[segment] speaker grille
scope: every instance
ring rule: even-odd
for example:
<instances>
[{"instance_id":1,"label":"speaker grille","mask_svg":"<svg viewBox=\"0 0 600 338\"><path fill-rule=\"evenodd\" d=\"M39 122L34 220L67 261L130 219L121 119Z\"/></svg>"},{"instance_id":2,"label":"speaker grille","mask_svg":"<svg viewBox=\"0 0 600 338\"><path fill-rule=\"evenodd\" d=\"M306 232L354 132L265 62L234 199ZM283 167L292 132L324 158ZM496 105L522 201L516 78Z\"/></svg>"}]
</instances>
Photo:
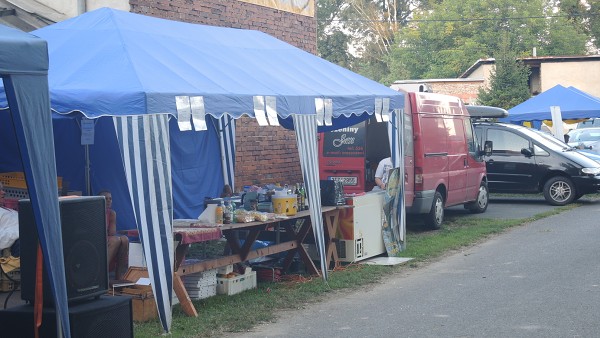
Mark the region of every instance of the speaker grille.
<instances>
[{"instance_id":1,"label":"speaker grille","mask_svg":"<svg viewBox=\"0 0 600 338\"><path fill-rule=\"evenodd\" d=\"M108 289L108 275L106 231L105 197L95 196L93 197L77 197L60 199L59 203L67 295L69 301L75 301L104 294ZM35 301L35 276L36 254L38 242L37 230L34 219L30 200L20 200L19 205L19 226L21 235L21 273L22 277L21 288L21 298L31 302ZM47 276L44 272L44 302L52 303L52 294Z\"/></svg>"}]
</instances>

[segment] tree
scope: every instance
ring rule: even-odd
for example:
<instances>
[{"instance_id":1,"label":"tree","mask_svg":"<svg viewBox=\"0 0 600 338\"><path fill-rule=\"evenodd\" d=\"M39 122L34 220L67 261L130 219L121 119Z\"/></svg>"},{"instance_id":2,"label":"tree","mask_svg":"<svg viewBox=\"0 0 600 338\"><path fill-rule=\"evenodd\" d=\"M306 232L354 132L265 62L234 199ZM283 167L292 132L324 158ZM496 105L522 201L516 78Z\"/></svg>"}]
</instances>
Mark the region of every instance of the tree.
<instances>
[{"instance_id":1,"label":"tree","mask_svg":"<svg viewBox=\"0 0 600 338\"><path fill-rule=\"evenodd\" d=\"M509 109L525 101L531 97L528 82L530 72L528 67L518 60L515 53L510 50L509 38L505 36L502 42L501 47L495 58L495 70L491 72L489 88L480 88L478 95L478 103L482 105L492 106Z\"/></svg>"},{"instance_id":2,"label":"tree","mask_svg":"<svg viewBox=\"0 0 600 338\"><path fill-rule=\"evenodd\" d=\"M577 23L570 22L563 16L557 15L547 0L531 0L527 1L501 0L482 1L476 0L446 0L439 3L434 3L431 10L415 12L413 19L408 25L400 30L396 38L397 46L393 54L400 59L395 62L404 65L411 79L457 77L478 59L490 57L500 47L502 36L507 35L512 43L511 49L519 56L532 55L532 51L535 46L539 55L578 55L585 54L588 37Z\"/></svg>"},{"instance_id":3,"label":"tree","mask_svg":"<svg viewBox=\"0 0 600 338\"><path fill-rule=\"evenodd\" d=\"M348 50L349 43L351 42L351 38L348 34L344 33L341 26L333 23L342 15L342 9L345 2L341 0L323 0L317 2L317 48L319 56L331 62L346 68L353 69L354 56Z\"/></svg>"},{"instance_id":4,"label":"tree","mask_svg":"<svg viewBox=\"0 0 600 338\"><path fill-rule=\"evenodd\" d=\"M390 49L394 43L395 35L400 26L406 23L413 9L429 1L407 0L319 0L317 4L318 28L318 49L320 55L330 61L349 68L361 74L378 81L389 74L388 62Z\"/></svg>"}]
</instances>

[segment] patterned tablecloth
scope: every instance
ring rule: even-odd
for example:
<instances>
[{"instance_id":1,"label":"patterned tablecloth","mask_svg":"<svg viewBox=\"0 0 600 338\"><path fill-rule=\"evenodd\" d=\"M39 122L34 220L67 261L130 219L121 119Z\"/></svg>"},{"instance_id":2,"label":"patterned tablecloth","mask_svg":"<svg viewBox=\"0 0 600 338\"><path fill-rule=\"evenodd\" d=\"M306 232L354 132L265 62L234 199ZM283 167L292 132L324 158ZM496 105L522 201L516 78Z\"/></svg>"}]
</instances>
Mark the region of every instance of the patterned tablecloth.
<instances>
[{"instance_id":1,"label":"patterned tablecloth","mask_svg":"<svg viewBox=\"0 0 600 338\"><path fill-rule=\"evenodd\" d=\"M173 221L173 232L175 236L180 242L182 244L188 244L207 241L220 239L222 236L221 228L219 224L207 224L199 223L198 220L193 220L177 219Z\"/></svg>"}]
</instances>

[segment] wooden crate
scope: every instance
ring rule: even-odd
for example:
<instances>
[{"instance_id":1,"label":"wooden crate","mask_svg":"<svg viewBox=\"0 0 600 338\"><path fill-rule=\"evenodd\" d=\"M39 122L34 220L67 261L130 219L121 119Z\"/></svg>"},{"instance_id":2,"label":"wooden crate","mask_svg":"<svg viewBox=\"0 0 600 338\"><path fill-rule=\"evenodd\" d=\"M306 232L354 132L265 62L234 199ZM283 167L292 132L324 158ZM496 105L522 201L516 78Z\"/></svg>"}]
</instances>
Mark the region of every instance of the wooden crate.
<instances>
[{"instance_id":1,"label":"wooden crate","mask_svg":"<svg viewBox=\"0 0 600 338\"><path fill-rule=\"evenodd\" d=\"M137 322L143 322L155 319L159 316L158 315L156 304L151 285L128 285L116 288L113 291L115 295L126 295L132 297L133 320ZM145 267L129 267L129 268L123 279L132 283L136 283L141 278L148 278L148 272Z\"/></svg>"},{"instance_id":2,"label":"wooden crate","mask_svg":"<svg viewBox=\"0 0 600 338\"><path fill-rule=\"evenodd\" d=\"M133 320L137 322L144 322L158 318L158 312L154 296L150 286L144 286L134 285L119 289L119 294L132 297Z\"/></svg>"}]
</instances>

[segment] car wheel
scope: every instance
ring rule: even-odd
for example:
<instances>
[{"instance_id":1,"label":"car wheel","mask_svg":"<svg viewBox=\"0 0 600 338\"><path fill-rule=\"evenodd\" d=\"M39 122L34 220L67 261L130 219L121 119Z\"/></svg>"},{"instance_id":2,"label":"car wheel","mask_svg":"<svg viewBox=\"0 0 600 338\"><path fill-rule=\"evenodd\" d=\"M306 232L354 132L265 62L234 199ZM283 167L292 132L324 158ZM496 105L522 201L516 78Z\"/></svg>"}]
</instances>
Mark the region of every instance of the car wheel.
<instances>
[{"instance_id":1,"label":"car wheel","mask_svg":"<svg viewBox=\"0 0 600 338\"><path fill-rule=\"evenodd\" d=\"M543 192L545 198L548 203L552 205L559 206L565 205L570 203L576 198L576 193L574 185L570 179L566 177L562 176L556 176L551 178L545 183Z\"/></svg>"},{"instance_id":2,"label":"car wheel","mask_svg":"<svg viewBox=\"0 0 600 338\"><path fill-rule=\"evenodd\" d=\"M486 182L481 182L476 200L465 204L465 208L469 210L472 213L484 213L487 209L489 202L489 193Z\"/></svg>"},{"instance_id":3,"label":"car wheel","mask_svg":"<svg viewBox=\"0 0 600 338\"><path fill-rule=\"evenodd\" d=\"M425 215L425 222L428 227L436 230L441 228L443 222L444 214L444 205L443 198L440 192L436 190L433 200L431 208L429 213Z\"/></svg>"}]
</instances>

